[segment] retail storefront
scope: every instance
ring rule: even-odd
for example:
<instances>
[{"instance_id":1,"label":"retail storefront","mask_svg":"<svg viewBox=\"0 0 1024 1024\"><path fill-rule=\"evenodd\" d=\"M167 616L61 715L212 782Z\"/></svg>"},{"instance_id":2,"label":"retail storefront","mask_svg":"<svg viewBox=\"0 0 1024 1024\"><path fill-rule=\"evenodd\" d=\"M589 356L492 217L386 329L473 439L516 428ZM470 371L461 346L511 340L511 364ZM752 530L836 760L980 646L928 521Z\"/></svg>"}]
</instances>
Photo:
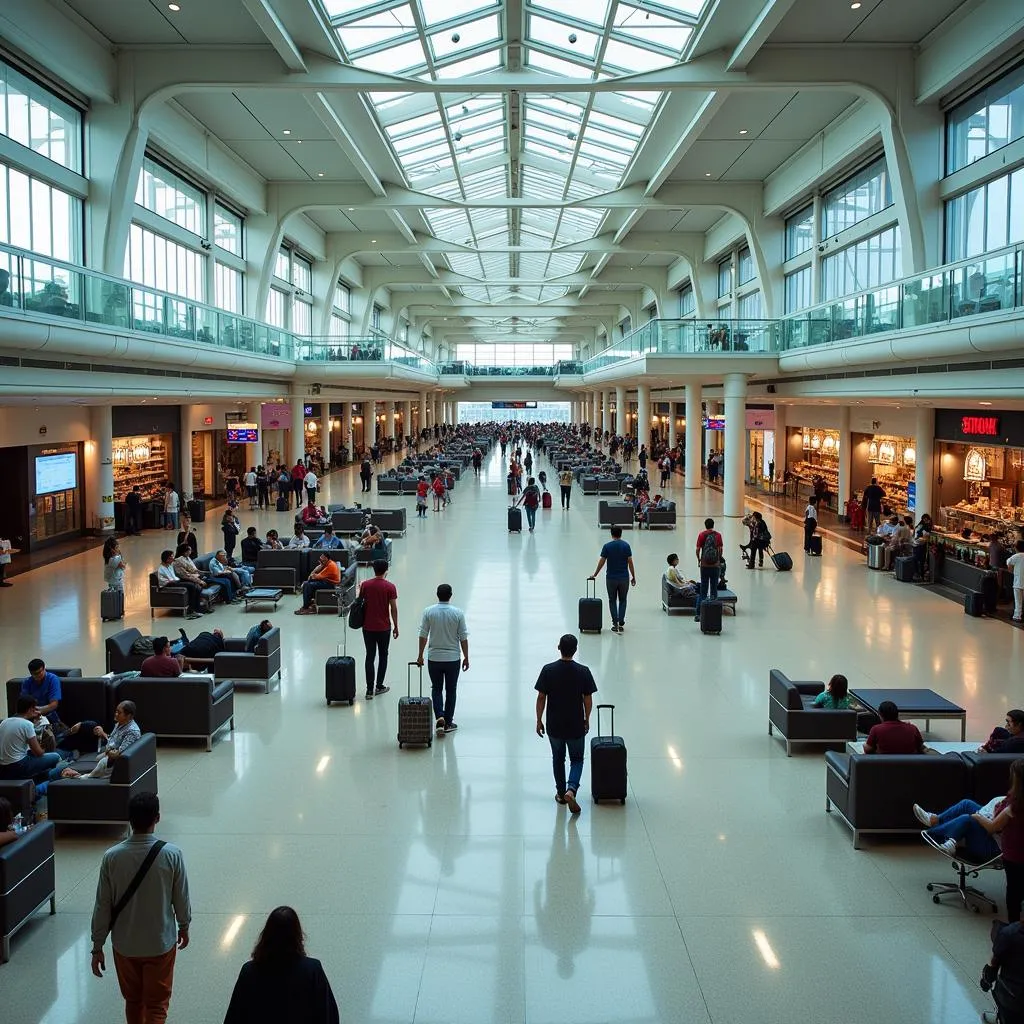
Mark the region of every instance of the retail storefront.
<instances>
[{"instance_id":1,"label":"retail storefront","mask_svg":"<svg viewBox=\"0 0 1024 1024\"><path fill-rule=\"evenodd\" d=\"M745 478L748 483L763 490L771 491L775 475L775 414L773 408L760 408L747 406L746 414L747 451L746 455Z\"/></svg>"},{"instance_id":2,"label":"retail storefront","mask_svg":"<svg viewBox=\"0 0 1024 1024\"><path fill-rule=\"evenodd\" d=\"M180 480L180 406L115 406L112 410L112 444L115 510L115 522L118 529L123 528L124 499L135 486L139 487L143 499L145 527L159 526L163 503L162 488L168 481L173 482L180 491L184 489Z\"/></svg>"},{"instance_id":3,"label":"retail storefront","mask_svg":"<svg viewBox=\"0 0 1024 1024\"><path fill-rule=\"evenodd\" d=\"M874 477L885 493L883 512L893 512L902 516L916 514L915 503L916 446L913 438L887 434L852 432L851 437L851 489L859 498Z\"/></svg>"},{"instance_id":4,"label":"retail storefront","mask_svg":"<svg viewBox=\"0 0 1024 1024\"><path fill-rule=\"evenodd\" d=\"M794 497L808 494L817 490L826 508L837 512L839 497L839 456L841 440L838 430L812 426L790 427L787 431L788 467L792 477L787 493Z\"/></svg>"}]
</instances>

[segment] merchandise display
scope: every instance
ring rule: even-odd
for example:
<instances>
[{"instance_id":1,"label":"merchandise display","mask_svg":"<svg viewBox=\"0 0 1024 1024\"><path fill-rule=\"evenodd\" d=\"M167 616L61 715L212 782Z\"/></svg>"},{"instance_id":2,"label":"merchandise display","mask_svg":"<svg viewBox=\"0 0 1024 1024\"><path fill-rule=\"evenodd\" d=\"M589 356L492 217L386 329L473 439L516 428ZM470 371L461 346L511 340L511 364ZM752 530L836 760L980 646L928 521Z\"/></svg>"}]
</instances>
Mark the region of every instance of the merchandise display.
<instances>
[{"instance_id":1,"label":"merchandise display","mask_svg":"<svg viewBox=\"0 0 1024 1024\"><path fill-rule=\"evenodd\" d=\"M115 501L122 501L135 485L139 486L144 498L158 497L162 485L172 477L171 466L172 441L169 435L153 435L113 439L114 483Z\"/></svg>"}]
</instances>

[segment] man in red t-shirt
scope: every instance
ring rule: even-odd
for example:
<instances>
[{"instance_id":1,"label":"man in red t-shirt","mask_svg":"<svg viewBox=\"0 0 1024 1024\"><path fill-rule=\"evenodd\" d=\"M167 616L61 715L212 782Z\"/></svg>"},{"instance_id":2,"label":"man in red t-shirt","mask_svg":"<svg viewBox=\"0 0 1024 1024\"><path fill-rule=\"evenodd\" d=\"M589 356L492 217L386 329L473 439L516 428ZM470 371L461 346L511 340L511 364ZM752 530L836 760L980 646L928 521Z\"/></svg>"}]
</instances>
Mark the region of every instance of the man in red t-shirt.
<instances>
[{"instance_id":1,"label":"man in red t-shirt","mask_svg":"<svg viewBox=\"0 0 1024 1024\"><path fill-rule=\"evenodd\" d=\"M913 754L925 752L923 739L917 727L910 723L898 720L898 707L893 701L882 701L877 710L882 722L872 727L864 744L864 752L870 754L876 753L885 754Z\"/></svg>"},{"instance_id":2,"label":"man in red t-shirt","mask_svg":"<svg viewBox=\"0 0 1024 1024\"><path fill-rule=\"evenodd\" d=\"M396 587L385 578L389 568L388 562L382 558L373 562L374 577L361 584L358 593L365 601L365 612L362 632L365 648L366 699L371 700L374 696L386 693L390 688L384 684L388 661L390 638L398 639L399 631Z\"/></svg>"},{"instance_id":3,"label":"man in red t-shirt","mask_svg":"<svg viewBox=\"0 0 1024 1024\"><path fill-rule=\"evenodd\" d=\"M700 573L700 588L696 599L694 619L700 621L700 606L703 600L717 601L723 546L723 540L721 534L714 530L714 520L708 517L704 522L705 529L699 534L696 543L696 552Z\"/></svg>"}]
</instances>

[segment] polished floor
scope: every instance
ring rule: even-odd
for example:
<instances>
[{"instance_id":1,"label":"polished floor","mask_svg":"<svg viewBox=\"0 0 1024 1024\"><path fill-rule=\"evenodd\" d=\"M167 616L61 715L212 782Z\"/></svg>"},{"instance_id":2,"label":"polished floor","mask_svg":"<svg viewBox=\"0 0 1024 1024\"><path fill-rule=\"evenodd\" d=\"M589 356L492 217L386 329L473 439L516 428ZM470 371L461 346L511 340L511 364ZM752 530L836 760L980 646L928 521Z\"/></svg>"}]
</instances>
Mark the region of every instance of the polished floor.
<instances>
[{"instance_id":1,"label":"polished floor","mask_svg":"<svg viewBox=\"0 0 1024 1024\"><path fill-rule=\"evenodd\" d=\"M323 960L346 1022L657 1022L749 1024L846 1022L864 1016L922 1024L962 1024L990 1005L976 983L988 950L988 918L933 904L923 885L950 870L916 842L869 842L857 852L844 825L824 813L824 771L820 751L786 758L783 745L767 735L768 670L776 665L799 679L845 671L853 684L929 686L968 707L968 736L982 738L1021 698L1019 672L1024 636L997 622L967 618L954 604L865 569L862 557L828 542L822 559L804 560L797 526L773 523L776 547L794 552L794 572L730 570L740 609L719 638L702 637L692 619L662 614L658 586L666 553L679 551L687 565L702 519L721 508L721 494L689 492L678 530L627 534L639 572L623 635L585 636L579 649L629 746L630 794L626 806L593 806L584 787L578 820L554 803L547 744L533 733L534 680L562 632L576 630L576 603L607 534L596 529L596 498L575 494L571 512L540 512L536 534L506 534L504 475L495 456L481 478L460 481L453 505L396 539L392 577L399 590L401 637L392 644L391 693L371 703L325 707L322 666L341 638L336 617L294 617L295 598L285 599L275 619L284 629L284 676L279 689L236 695L236 731L219 736L210 754L197 745L160 745L161 835L184 848L194 908L191 946L179 956L170 1020L198 1024L221 1020L234 979L268 910L283 902L296 906L308 933L308 951ZM65 829L57 841L58 915L41 915L14 939L12 961L0 969L3 1024L115 1021L122 1015L115 979L90 976L88 927L99 858L118 832ZM24 575L0 595L0 648L5 676L21 674L30 656L102 672L102 639L120 626L100 623L101 557L90 552ZM471 627L471 667L459 685L458 730L425 750L397 750L395 705L415 650L419 614L439 582L450 581ZM123 542L129 566L126 623L150 631L146 576L166 537L153 533ZM226 606L196 625L240 635L259 615ZM358 498L358 480L347 470L329 478L327 500ZM242 513L243 526L286 526L291 516ZM217 516L201 525L201 549L220 544ZM936 738L960 738L955 722L934 723ZM1001 900L1002 878L989 874L980 884ZM734 552L742 527L726 523L727 551ZM170 616L155 626L173 633L181 622Z\"/></svg>"}]
</instances>

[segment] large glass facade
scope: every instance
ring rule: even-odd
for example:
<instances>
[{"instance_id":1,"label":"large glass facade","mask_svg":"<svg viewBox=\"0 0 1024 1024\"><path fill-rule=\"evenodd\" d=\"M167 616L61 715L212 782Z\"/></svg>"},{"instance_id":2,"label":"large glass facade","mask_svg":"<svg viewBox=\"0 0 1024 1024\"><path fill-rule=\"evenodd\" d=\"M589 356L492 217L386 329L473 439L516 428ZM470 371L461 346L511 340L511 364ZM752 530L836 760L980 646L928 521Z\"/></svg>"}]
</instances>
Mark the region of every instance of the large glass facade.
<instances>
[{"instance_id":1,"label":"large glass facade","mask_svg":"<svg viewBox=\"0 0 1024 1024\"><path fill-rule=\"evenodd\" d=\"M206 236L206 198L203 192L173 172L147 157L144 161L137 188L135 200L138 205L202 238Z\"/></svg>"},{"instance_id":2,"label":"large glass facade","mask_svg":"<svg viewBox=\"0 0 1024 1024\"><path fill-rule=\"evenodd\" d=\"M823 301L830 301L836 298L893 281L899 276L901 269L900 233L897 227L891 227L856 243L837 253L824 259L822 265Z\"/></svg>"},{"instance_id":3,"label":"large glass facade","mask_svg":"<svg viewBox=\"0 0 1024 1024\"><path fill-rule=\"evenodd\" d=\"M691 285L686 285L679 291L679 317L686 317L694 314L696 309L694 292Z\"/></svg>"},{"instance_id":4,"label":"large glass facade","mask_svg":"<svg viewBox=\"0 0 1024 1024\"><path fill-rule=\"evenodd\" d=\"M824 200L823 237L831 237L890 206L893 202L890 183L884 158L880 158L845 180L826 194Z\"/></svg>"},{"instance_id":5,"label":"large glass facade","mask_svg":"<svg viewBox=\"0 0 1024 1024\"><path fill-rule=\"evenodd\" d=\"M745 320L758 320L763 318L763 304L761 292L759 290L747 294L739 298L737 304L737 313L738 319Z\"/></svg>"},{"instance_id":6,"label":"large glass facade","mask_svg":"<svg viewBox=\"0 0 1024 1024\"><path fill-rule=\"evenodd\" d=\"M785 276L785 314L790 314L809 307L813 304L812 289L812 269L809 265Z\"/></svg>"},{"instance_id":7,"label":"large glass facade","mask_svg":"<svg viewBox=\"0 0 1024 1024\"><path fill-rule=\"evenodd\" d=\"M43 157L75 172L81 172L83 144L81 113L41 85L0 61L0 133Z\"/></svg>"},{"instance_id":8,"label":"large glass facade","mask_svg":"<svg viewBox=\"0 0 1024 1024\"><path fill-rule=\"evenodd\" d=\"M80 263L82 256L82 205L80 200L41 180L13 168L0 164L0 242L73 263Z\"/></svg>"},{"instance_id":9,"label":"large glass facade","mask_svg":"<svg viewBox=\"0 0 1024 1024\"><path fill-rule=\"evenodd\" d=\"M1024 167L1012 173L998 177L946 203L945 212L946 246L946 260L950 262L990 252L1024 240Z\"/></svg>"},{"instance_id":10,"label":"large glass facade","mask_svg":"<svg viewBox=\"0 0 1024 1024\"><path fill-rule=\"evenodd\" d=\"M525 367L540 366L548 367L559 361L572 361L575 357L572 344L486 343L461 343L456 346L456 359L477 366L521 366Z\"/></svg>"},{"instance_id":11,"label":"large glass facade","mask_svg":"<svg viewBox=\"0 0 1024 1024\"><path fill-rule=\"evenodd\" d=\"M742 285L754 279L756 275L754 263L749 248L743 246L738 253L738 283Z\"/></svg>"},{"instance_id":12,"label":"large glass facade","mask_svg":"<svg viewBox=\"0 0 1024 1024\"><path fill-rule=\"evenodd\" d=\"M179 296L202 302L206 299L205 293L204 260L202 254L134 223L130 227L125 263L125 277L132 281Z\"/></svg>"},{"instance_id":13,"label":"large glass facade","mask_svg":"<svg viewBox=\"0 0 1024 1024\"><path fill-rule=\"evenodd\" d=\"M952 109L947 116L946 151L946 173L950 174L968 165L1024 136L1024 65L1021 65Z\"/></svg>"},{"instance_id":14,"label":"large glass facade","mask_svg":"<svg viewBox=\"0 0 1024 1024\"><path fill-rule=\"evenodd\" d=\"M809 205L786 220L785 251L785 259L790 259L800 255L811 249L814 243L813 232L813 206Z\"/></svg>"}]
</instances>

